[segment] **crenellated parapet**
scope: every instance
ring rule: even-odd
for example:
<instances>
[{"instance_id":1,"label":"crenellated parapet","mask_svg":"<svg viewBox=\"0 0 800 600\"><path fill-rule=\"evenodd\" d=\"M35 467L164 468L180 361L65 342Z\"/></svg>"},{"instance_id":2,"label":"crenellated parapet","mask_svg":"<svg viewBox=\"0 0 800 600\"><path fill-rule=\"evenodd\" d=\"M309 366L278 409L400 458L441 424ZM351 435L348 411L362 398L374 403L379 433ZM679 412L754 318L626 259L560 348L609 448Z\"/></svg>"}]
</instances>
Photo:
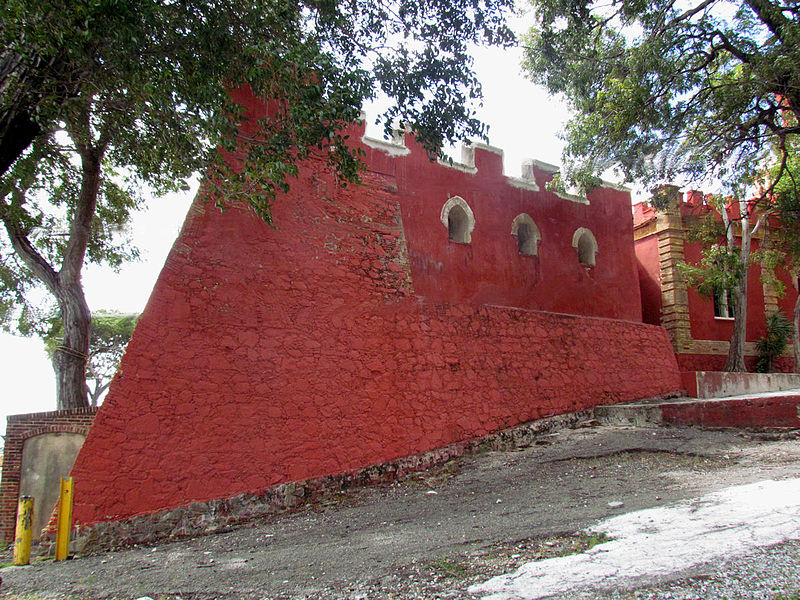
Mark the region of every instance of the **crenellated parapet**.
<instances>
[{"instance_id":1,"label":"crenellated parapet","mask_svg":"<svg viewBox=\"0 0 800 600\"><path fill-rule=\"evenodd\" d=\"M460 152L460 160L454 160L437 158L435 163L444 168L451 169L471 175L481 175L491 178L504 178L509 186L536 192L544 191L546 185L561 169L556 165L531 158L526 159L521 163L521 176L505 175L504 152L501 148L487 144L475 142L470 144L461 143ZM393 128L390 140L376 138L367 135L364 126L366 116L363 112L359 124L355 125L357 133L353 136L358 138L364 146L398 159L406 157L417 151L427 154L416 142L412 131L407 128ZM553 194L560 199L581 204L591 204L590 198L583 191L572 188L563 191L553 190ZM630 193L629 188L603 180L600 187Z\"/></svg>"},{"instance_id":2,"label":"crenellated parapet","mask_svg":"<svg viewBox=\"0 0 800 600\"><path fill-rule=\"evenodd\" d=\"M460 159L432 159L408 129L395 129L388 141L367 136L363 119L352 127L349 138L360 143L367 172L391 180L383 185L392 190L397 200L415 295L430 301L486 303L576 314L640 320L641 312L632 243L629 190L609 183L583 194L575 190L553 190L549 184L560 169L544 161L525 159L519 176L505 175L503 149L480 143L462 145Z\"/></svg>"}]
</instances>

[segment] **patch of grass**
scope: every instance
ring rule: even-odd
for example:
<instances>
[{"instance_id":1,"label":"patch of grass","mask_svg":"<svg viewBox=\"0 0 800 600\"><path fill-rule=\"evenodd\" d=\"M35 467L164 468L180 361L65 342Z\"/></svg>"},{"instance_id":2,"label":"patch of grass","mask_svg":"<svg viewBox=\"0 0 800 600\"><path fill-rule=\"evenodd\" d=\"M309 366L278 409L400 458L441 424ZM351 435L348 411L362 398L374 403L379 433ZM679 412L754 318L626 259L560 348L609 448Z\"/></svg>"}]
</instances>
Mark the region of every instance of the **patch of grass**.
<instances>
[{"instance_id":1,"label":"patch of grass","mask_svg":"<svg viewBox=\"0 0 800 600\"><path fill-rule=\"evenodd\" d=\"M555 555L560 557L583 553L596 546L613 540L603 532L588 534L581 533L572 538L568 538L566 542L560 547L560 552Z\"/></svg>"},{"instance_id":2,"label":"patch of grass","mask_svg":"<svg viewBox=\"0 0 800 600\"><path fill-rule=\"evenodd\" d=\"M443 557L434 563L435 568L443 572L446 576L458 579L465 579L471 575L469 569L464 565L458 562Z\"/></svg>"}]
</instances>

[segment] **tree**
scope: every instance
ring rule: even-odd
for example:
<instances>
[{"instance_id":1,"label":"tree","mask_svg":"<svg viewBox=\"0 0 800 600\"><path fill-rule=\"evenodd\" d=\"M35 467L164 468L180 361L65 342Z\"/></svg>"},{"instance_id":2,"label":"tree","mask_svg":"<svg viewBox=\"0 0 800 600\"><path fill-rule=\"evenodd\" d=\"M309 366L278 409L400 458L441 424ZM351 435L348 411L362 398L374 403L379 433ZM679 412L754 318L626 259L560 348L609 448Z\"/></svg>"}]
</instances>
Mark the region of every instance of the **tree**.
<instances>
[{"instance_id":1,"label":"tree","mask_svg":"<svg viewBox=\"0 0 800 600\"><path fill-rule=\"evenodd\" d=\"M683 264L682 269L690 285L696 285L700 293L707 296L725 298L730 295L734 324L730 347L724 370L734 372L747 370L744 360L744 346L746 339L748 271L754 257L751 251L753 237L766 221L769 213L763 212L756 216L755 223L751 225L750 210L746 201L707 196L715 212L708 214L697 230L686 236L702 243L701 261L699 265ZM740 238L737 246L734 222L738 222ZM716 218L718 214L721 219L721 224Z\"/></svg>"},{"instance_id":2,"label":"tree","mask_svg":"<svg viewBox=\"0 0 800 600\"><path fill-rule=\"evenodd\" d=\"M525 68L530 77L555 93L563 94L575 113L566 130L565 180L587 187L596 184L598 174L612 166L627 180L651 183L673 182L679 177L699 185L710 180L721 184L723 193L742 199L750 198L750 187L762 179L770 157L777 153L779 166L768 183L761 186L756 202L741 203L742 244L739 251L744 264L748 263L750 222L759 221L753 212L770 199L776 186L786 175L786 151L800 133L796 124L800 109L800 6L768 0L699 0L678 6L671 0L611 0L603 4L580 0L531 0L535 23L526 39ZM742 343L747 271L734 290L734 304L739 308L727 368L743 369Z\"/></svg>"},{"instance_id":3,"label":"tree","mask_svg":"<svg viewBox=\"0 0 800 600\"><path fill-rule=\"evenodd\" d=\"M130 339L139 316L138 314L125 314L113 311L97 311L92 314L89 353L86 369L87 382L92 380L93 386L88 390L91 407L97 407L100 399L108 388L120 362ZM63 324L60 318L54 318L44 340L48 355L53 358L63 339Z\"/></svg>"},{"instance_id":4,"label":"tree","mask_svg":"<svg viewBox=\"0 0 800 600\"><path fill-rule=\"evenodd\" d=\"M149 190L159 193L184 187L191 173L204 173L206 191L220 203L244 202L268 222L273 198L298 171L298 162L314 154L330 162L342 182L357 181L360 164L341 130L357 118L363 101L382 92L395 102L381 117L387 130L397 119L412 126L419 140L434 155L449 141L485 136L485 126L474 117L480 91L467 52L468 44L509 44L514 39L503 18L512 0L459 0L432 3L419 0L330 0L295 3L282 0L186 0L181 2L114 0L9 0L0 9L0 169L8 159L10 166L0 179L0 217L7 235L0 250L0 315L5 327L28 333L35 331L43 313L31 292L42 286L56 302L64 325L64 341L55 355L59 408L86 406L84 366L89 347L90 314L79 279L84 262L106 262L118 267L135 253L118 233ZM274 99L273 110L254 127L230 91L246 87L259 98ZM13 144L14 123L28 127L21 143Z\"/></svg>"}]
</instances>

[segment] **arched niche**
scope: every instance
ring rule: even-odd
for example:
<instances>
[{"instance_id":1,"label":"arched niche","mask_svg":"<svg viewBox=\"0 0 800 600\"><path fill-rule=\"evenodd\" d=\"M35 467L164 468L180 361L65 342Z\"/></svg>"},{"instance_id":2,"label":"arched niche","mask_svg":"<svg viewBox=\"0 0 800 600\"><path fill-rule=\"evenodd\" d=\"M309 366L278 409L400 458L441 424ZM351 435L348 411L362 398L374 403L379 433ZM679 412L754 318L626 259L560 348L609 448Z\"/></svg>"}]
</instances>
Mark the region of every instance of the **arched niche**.
<instances>
[{"instance_id":1,"label":"arched niche","mask_svg":"<svg viewBox=\"0 0 800 600\"><path fill-rule=\"evenodd\" d=\"M526 213L522 213L515 218L512 223L511 235L517 237L517 246L519 254L534 256L538 255L538 245L541 240L541 235L537 226L530 216Z\"/></svg>"},{"instance_id":2,"label":"arched niche","mask_svg":"<svg viewBox=\"0 0 800 600\"><path fill-rule=\"evenodd\" d=\"M596 262L596 255L598 252L598 245L594 236L591 231L581 226L574 232L572 245L576 249L580 264L587 266L595 266Z\"/></svg>"},{"instance_id":3,"label":"arched niche","mask_svg":"<svg viewBox=\"0 0 800 600\"><path fill-rule=\"evenodd\" d=\"M474 229L475 225L475 220L474 215L471 209L464 199L458 196L453 196L444 205L441 212L441 221L448 231L448 239L461 243L471 243L471 233Z\"/></svg>"}]
</instances>

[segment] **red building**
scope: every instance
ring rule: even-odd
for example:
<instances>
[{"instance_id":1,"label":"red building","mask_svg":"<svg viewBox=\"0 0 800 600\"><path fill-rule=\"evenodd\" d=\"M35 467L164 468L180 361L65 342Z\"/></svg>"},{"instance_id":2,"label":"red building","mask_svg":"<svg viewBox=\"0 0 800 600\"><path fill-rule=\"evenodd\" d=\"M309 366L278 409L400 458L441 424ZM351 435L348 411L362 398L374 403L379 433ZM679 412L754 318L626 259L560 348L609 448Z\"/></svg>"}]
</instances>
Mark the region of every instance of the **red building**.
<instances>
[{"instance_id":1,"label":"red building","mask_svg":"<svg viewBox=\"0 0 800 600\"><path fill-rule=\"evenodd\" d=\"M686 233L715 210L706 203L701 192L689 191L682 200L676 187L674 201L669 211L658 211L642 203L634 205L634 239L640 279L644 323L660 324L669 332L681 371L722 371L726 360L733 328L733 313L726 293L717 293L714 298L704 297L694 288L687 285L677 268L680 263L698 264L701 258L701 243L686 241ZM755 342L764 336L767 316L779 309L790 321L797 296L797 279L787 268L779 268L775 274L785 287L785 292L781 297L767 284L762 282L760 265L752 262L748 272L747 325L745 351L747 368L753 368L756 358ZM790 349L778 362L778 369L789 372L794 367ZM752 241L752 249L757 251L763 238L763 228Z\"/></svg>"},{"instance_id":2,"label":"red building","mask_svg":"<svg viewBox=\"0 0 800 600\"><path fill-rule=\"evenodd\" d=\"M177 507L232 498L202 516L212 521L235 504L289 482L315 481L460 443L530 421L611 403L674 393L681 387L679 371L665 330L643 323L628 192L610 187L595 190L586 198L552 193L544 187L554 168L530 161L522 178L504 176L501 151L481 145L468 150L461 164L430 163L426 152L408 137L399 145L363 138L366 167L362 185L342 188L322 161L307 160L288 193L275 200L272 228L243 206L220 212L199 193L140 319L118 373L72 470L76 483L74 519L83 531L99 532L107 522L148 523L141 531L167 534ZM354 126L350 139L361 140L364 130Z\"/></svg>"}]
</instances>

